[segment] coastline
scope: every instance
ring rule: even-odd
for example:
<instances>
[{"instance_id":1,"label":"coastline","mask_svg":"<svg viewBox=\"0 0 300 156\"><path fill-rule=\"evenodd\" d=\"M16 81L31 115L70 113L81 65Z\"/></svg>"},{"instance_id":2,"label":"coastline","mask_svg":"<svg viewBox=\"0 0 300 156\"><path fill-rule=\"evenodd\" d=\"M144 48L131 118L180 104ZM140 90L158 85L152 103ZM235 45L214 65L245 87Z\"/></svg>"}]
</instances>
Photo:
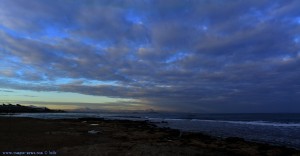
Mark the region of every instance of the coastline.
<instances>
[{"instance_id":1,"label":"coastline","mask_svg":"<svg viewBox=\"0 0 300 156\"><path fill-rule=\"evenodd\" d=\"M39 119L19 117L0 117L0 155L6 155L2 152L43 152L48 151L42 155L50 155L51 151L53 155L135 155L225 155L300 155L300 150L285 147L247 141L243 139L233 137L225 139L214 137L200 133L190 132L181 132L178 130L167 128L160 128L151 122L143 121L117 120L111 120L95 118L65 119Z\"/></svg>"}]
</instances>

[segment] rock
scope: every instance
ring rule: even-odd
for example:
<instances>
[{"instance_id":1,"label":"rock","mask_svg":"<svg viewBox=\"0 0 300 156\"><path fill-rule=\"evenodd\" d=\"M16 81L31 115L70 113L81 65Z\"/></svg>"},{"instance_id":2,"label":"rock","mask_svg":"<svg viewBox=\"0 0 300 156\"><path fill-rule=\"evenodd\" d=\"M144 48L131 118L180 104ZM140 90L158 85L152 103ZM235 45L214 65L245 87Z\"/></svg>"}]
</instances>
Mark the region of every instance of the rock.
<instances>
[{"instance_id":1,"label":"rock","mask_svg":"<svg viewBox=\"0 0 300 156\"><path fill-rule=\"evenodd\" d=\"M94 130L91 130L87 132L90 134L100 134L102 132Z\"/></svg>"},{"instance_id":2,"label":"rock","mask_svg":"<svg viewBox=\"0 0 300 156\"><path fill-rule=\"evenodd\" d=\"M100 124L90 124L90 126L98 126Z\"/></svg>"},{"instance_id":3,"label":"rock","mask_svg":"<svg viewBox=\"0 0 300 156\"><path fill-rule=\"evenodd\" d=\"M225 139L225 141L234 143L235 142L242 142L246 141L242 138L234 137L229 137Z\"/></svg>"}]
</instances>

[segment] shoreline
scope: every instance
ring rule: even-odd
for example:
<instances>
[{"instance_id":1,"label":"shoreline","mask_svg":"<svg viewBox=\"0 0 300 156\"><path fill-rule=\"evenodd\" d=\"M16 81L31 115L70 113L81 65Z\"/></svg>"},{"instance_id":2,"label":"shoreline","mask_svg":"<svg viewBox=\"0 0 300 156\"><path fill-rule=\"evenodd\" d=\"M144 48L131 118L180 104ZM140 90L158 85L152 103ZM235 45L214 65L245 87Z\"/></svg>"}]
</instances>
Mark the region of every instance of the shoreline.
<instances>
[{"instance_id":1,"label":"shoreline","mask_svg":"<svg viewBox=\"0 0 300 156\"><path fill-rule=\"evenodd\" d=\"M300 155L300 150L288 147L272 145L265 143L254 142L235 137L224 138L220 138L196 132L189 132L168 128L161 128L148 121L114 120L110 119L96 118L64 119L40 119L19 117L15 118L7 117L0 117L0 155L7 151L15 152L54 151L59 155L150 155Z\"/></svg>"}]
</instances>

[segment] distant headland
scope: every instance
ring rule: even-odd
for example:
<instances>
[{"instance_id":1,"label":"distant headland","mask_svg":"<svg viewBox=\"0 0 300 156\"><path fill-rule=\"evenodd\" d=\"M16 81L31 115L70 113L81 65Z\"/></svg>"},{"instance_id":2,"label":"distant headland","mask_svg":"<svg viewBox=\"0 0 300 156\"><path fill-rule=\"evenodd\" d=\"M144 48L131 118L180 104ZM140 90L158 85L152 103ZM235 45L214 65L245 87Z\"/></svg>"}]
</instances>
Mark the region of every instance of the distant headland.
<instances>
[{"instance_id":1,"label":"distant headland","mask_svg":"<svg viewBox=\"0 0 300 156\"><path fill-rule=\"evenodd\" d=\"M18 104L14 104L16 105L9 103L8 104L4 104L0 105L0 113L55 113L66 112L62 110L52 110L46 107L27 106L25 106Z\"/></svg>"}]
</instances>

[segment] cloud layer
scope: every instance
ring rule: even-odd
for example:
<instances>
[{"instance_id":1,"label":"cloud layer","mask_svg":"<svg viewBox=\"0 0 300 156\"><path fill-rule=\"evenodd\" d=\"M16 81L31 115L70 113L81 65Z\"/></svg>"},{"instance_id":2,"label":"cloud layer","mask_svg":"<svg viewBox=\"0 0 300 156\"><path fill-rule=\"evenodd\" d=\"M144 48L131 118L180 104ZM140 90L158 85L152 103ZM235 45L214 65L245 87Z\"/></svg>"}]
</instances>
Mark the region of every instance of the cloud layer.
<instances>
[{"instance_id":1,"label":"cloud layer","mask_svg":"<svg viewBox=\"0 0 300 156\"><path fill-rule=\"evenodd\" d=\"M69 1L3 0L0 5L0 83L0 87L5 88L45 91L73 92L90 95L132 99L146 105L168 110L203 112L296 112L300 110L300 48L300 12L298 8L300 2L296 0L275 0L230 1L214 0L210 1L186 0L105 1L81 0Z\"/></svg>"}]
</instances>

